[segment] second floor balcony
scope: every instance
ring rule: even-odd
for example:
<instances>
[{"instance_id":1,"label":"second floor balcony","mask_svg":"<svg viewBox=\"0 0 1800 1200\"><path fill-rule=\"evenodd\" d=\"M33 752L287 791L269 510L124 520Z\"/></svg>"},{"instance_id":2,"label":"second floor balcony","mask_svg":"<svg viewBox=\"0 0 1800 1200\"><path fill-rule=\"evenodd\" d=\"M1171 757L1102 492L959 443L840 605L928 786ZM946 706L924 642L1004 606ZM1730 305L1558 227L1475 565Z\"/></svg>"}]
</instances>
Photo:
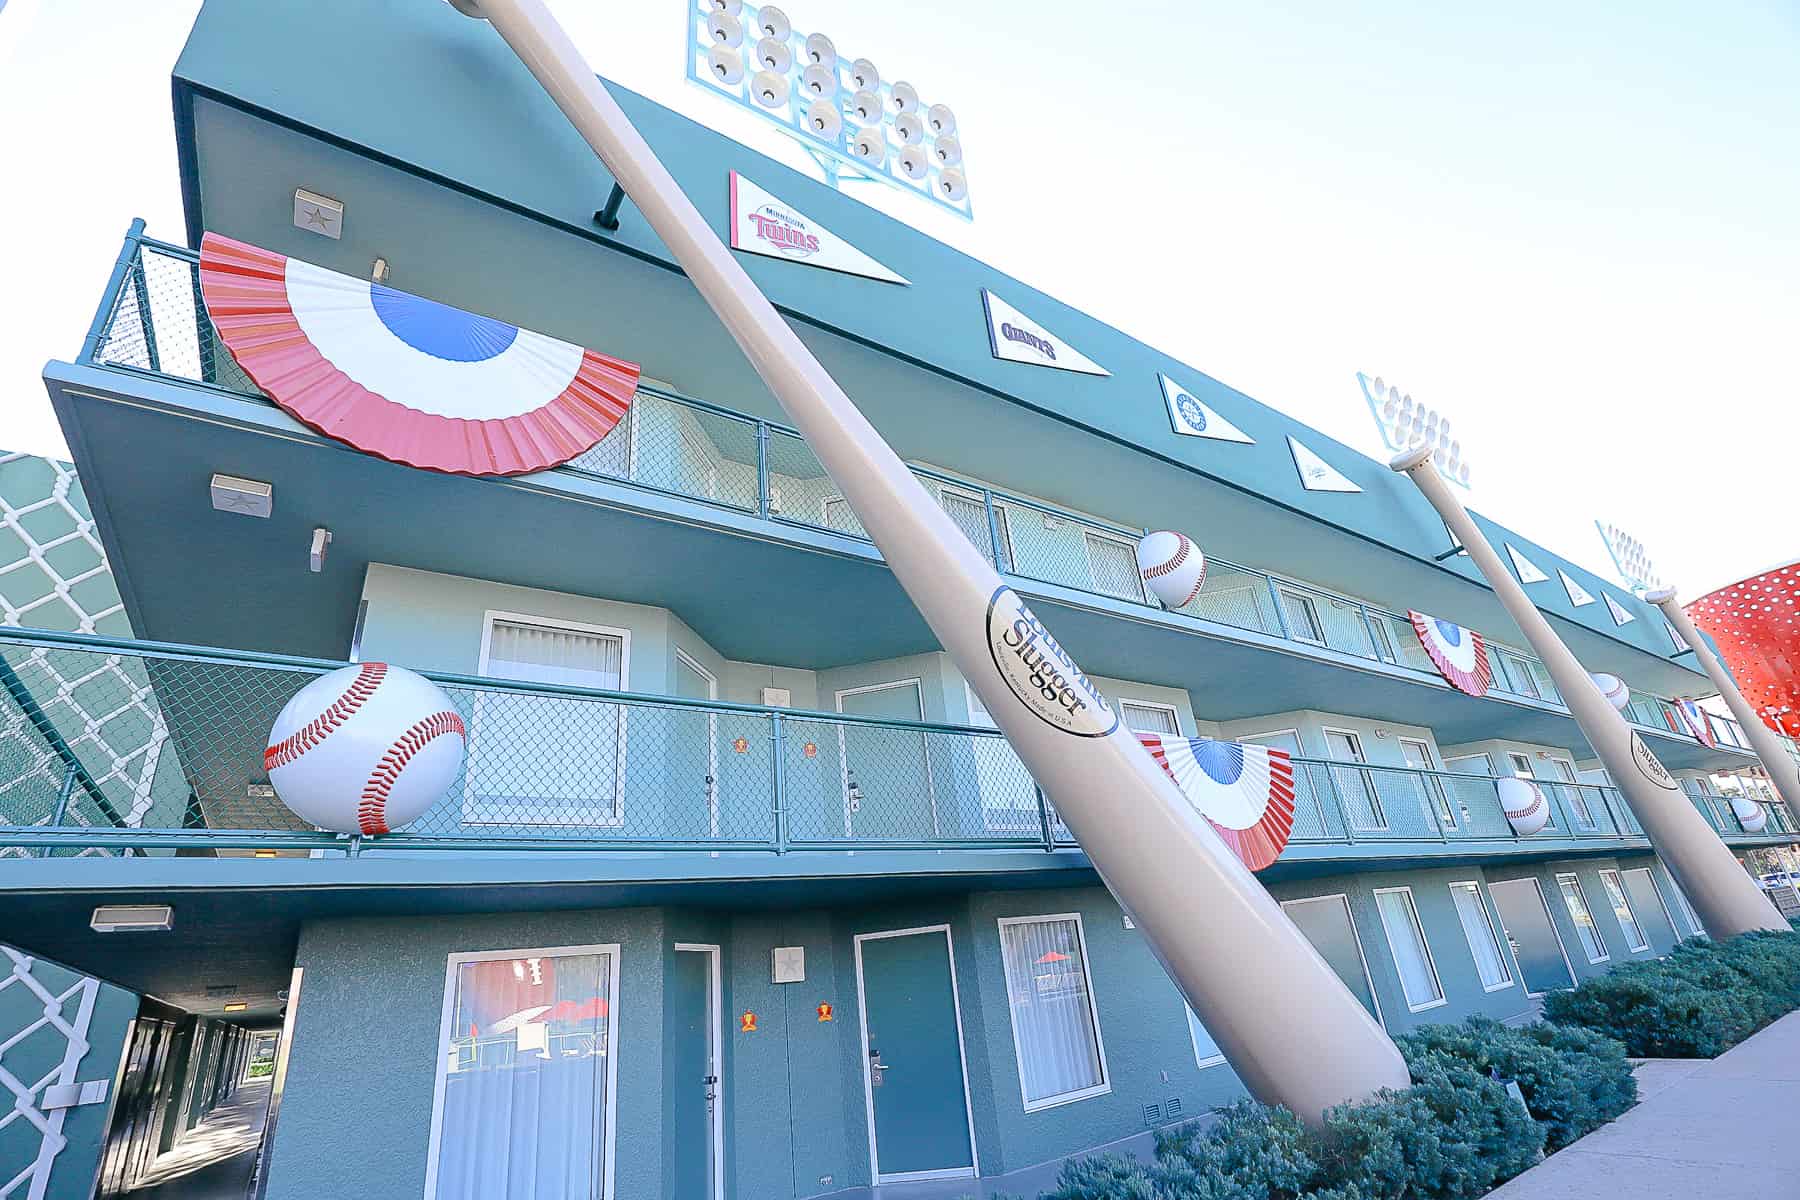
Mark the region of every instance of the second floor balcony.
<instances>
[{"instance_id":1,"label":"second floor balcony","mask_svg":"<svg viewBox=\"0 0 1800 1200\"><path fill-rule=\"evenodd\" d=\"M390 851L687 852L790 854L868 850L1079 850L1046 797L998 731L433 673L469 729L462 773L435 806L402 831L370 839L316 831L285 808L271 790L261 757L274 716L299 688L337 663L23 630L0 630L0 855L140 854L309 851L357 855ZM1552 806L1550 827L1529 839L1512 833L1491 777L1296 758L1296 824L1284 862L1610 851L1646 846L1641 827L1615 788L1541 782ZM1689 798L1729 842L1751 846L1793 840L1784 808L1768 804L1764 829L1752 835L1720 798L1697 793Z\"/></svg>"}]
</instances>

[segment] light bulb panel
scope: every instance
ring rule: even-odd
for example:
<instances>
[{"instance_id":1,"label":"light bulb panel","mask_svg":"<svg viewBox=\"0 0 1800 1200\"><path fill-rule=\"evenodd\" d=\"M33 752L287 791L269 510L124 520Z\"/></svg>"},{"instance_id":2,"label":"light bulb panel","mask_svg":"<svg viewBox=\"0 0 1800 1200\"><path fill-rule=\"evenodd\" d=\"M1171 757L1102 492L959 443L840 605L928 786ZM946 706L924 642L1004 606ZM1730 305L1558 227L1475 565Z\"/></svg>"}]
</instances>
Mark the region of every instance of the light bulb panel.
<instances>
[{"instance_id":1,"label":"light bulb panel","mask_svg":"<svg viewBox=\"0 0 1800 1200\"><path fill-rule=\"evenodd\" d=\"M1451 420L1378 377L1370 377L1359 371L1357 379L1384 444L1389 450L1398 452L1429 444L1433 450L1433 463L1439 474L1449 482L1464 489L1470 488L1470 468L1460 436Z\"/></svg>"},{"instance_id":2,"label":"light bulb panel","mask_svg":"<svg viewBox=\"0 0 1800 1200\"><path fill-rule=\"evenodd\" d=\"M775 6L740 4L735 12L713 0L690 0L688 80L756 115L794 137L815 159L831 161L828 170L845 172L924 196L941 209L972 220L962 133L952 109L923 97L904 78L874 80L874 88L862 88L858 78L870 61L836 48L829 36L788 28L785 37L771 38L760 19L763 8L786 14ZM880 157L856 153L860 137L879 128L887 148ZM880 111L874 120L855 110L859 92L879 98ZM833 104L843 118L836 128L819 121L816 104ZM774 104L767 83L770 73L785 81L785 91ZM836 80L835 91L820 87L825 72ZM777 32L790 24L783 15L776 25ZM772 41L786 53L770 54ZM735 59L739 70L730 70L726 58ZM903 154L916 146L923 154Z\"/></svg>"}]
</instances>

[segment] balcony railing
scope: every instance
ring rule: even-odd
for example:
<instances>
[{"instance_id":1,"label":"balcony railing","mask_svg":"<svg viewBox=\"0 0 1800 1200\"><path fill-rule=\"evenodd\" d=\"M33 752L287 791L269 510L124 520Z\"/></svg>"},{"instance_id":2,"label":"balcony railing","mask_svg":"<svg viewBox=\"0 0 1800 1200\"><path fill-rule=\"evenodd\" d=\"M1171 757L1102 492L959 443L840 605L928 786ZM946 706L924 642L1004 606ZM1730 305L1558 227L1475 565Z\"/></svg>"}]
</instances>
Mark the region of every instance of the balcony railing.
<instances>
[{"instance_id":1,"label":"balcony railing","mask_svg":"<svg viewBox=\"0 0 1800 1200\"><path fill-rule=\"evenodd\" d=\"M996 731L433 673L466 723L469 744L464 769L440 801L402 831L366 844L413 849L683 850L787 852L856 849L1060 849L1074 842L1005 738ZM317 831L295 816L271 793L261 757L275 716L295 691L336 663L18 629L0 629L0 846L3 853L165 852L183 848L335 848L359 854L366 841ZM1642 833L1614 789L1545 783L1554 811L1551 831L1529 840L1512 835L1490 777L1298 759L1295 844L1506 842L1535 849L1549 839L1635 839ZM1745 837L1728 809L1696 800L1722 834ZM1786 836L1784 814L1776 807L1765 840Z\"/></svg>"},{"instance_id":2,"label":"balcony railing","mask_svg":"<svg viewBox=\"0 0 1800 1200\"><path fill-rule=\"evenodd\" d=\"M782 523L867 540L862 524L797 431L648 384L641 386L626 417L605 440L555 472L600 477ZM1162 610L1145 591L1135 565L1135 542L1146 532L922 467L913 472L984 556L1003 573L1117 601ZM176 378L269 404L222 346L204 308L194 252L143 237L135 225L81 358L91 364ZM1203 621L1438 677L1407 616L1295 579L1211 557L1202 592L1176 613ZM1495 645L1493 693L1563 707L1563 702L1543 664L1529 653ZM1635 724L1660 732L1687 733L1670 700L1635 692L1627 715ZM1747 741L1732 720L1711 716L1720 746L1748 749Z\"/></svg>"}]
</instances>

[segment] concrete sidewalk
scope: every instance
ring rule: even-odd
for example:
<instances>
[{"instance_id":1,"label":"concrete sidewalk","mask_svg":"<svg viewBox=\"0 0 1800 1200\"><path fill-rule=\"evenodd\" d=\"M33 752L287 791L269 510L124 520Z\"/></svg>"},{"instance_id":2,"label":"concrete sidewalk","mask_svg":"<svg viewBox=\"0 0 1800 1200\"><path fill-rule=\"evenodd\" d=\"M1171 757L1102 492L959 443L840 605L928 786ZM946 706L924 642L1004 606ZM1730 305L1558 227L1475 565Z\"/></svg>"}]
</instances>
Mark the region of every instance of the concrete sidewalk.
<instances>
[{"instance_id":1,"label":"concrete sidewalk","mask_svg":"<svg viewBox=\"0 0 1800 1200\"><path fill-rule=\"evenodd\" d=\"M1800 1195L1800 1012L1792 1013L1714 1060L1656 1064L1640 1078L1642 1101L1616 1121L1587 1136L1489 1194L1489 1200L1590 1200L1596 1196L1652 1200L1769 1200Z\"/></svg>"}]
</instances>

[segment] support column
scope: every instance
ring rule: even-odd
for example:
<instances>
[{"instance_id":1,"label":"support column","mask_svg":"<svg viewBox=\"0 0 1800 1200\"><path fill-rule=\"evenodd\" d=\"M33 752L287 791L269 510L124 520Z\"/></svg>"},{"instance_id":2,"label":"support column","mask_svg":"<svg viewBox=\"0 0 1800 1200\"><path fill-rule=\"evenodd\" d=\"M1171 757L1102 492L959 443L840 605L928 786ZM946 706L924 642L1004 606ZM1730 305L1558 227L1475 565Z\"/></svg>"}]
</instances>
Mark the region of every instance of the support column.
<instances>
[{"instance_id":1,"label":"support column","mask_svg":"<svg viewBox=\"0 0 1800 1200\"><path fill-rule=\"evenodd\" d=\"M1646 593L1645 600L1656 605L1686 643L1741 727L1794 821L1800 829L1800 767L1786 751L1777 736L1754 711L1718 658L1713 654L1688 615L1678 602L1673 587Z\"/></svg>"},{"instance_id":2,"label":"support column","mask_svg":"<svg viewBox=\"0 0 1800 1200\"><path fill-rule=\"evenodd\" d=\"M1566 705L1615 784L1624 795L1654 847L1694 905L1709 935L1721 940L1752 930L1790 930L1770 901L1680 789L1678 782L1612 705L1528 597L1433 464L1430 448L1422 447L1393 456L1391 469L1407 474L1460 541L1549 672Z\"/></svg>"},{"instance_id":3,"label":"support column","mask_svg":"<svg viewBox=\"0 0 1800 1200\"><path fill-rule=\"evenodd\" d=\"M1261 885L1124 726L1117 712L906 467L752 282L597 78L540 0L451 0L461 12L489 20L610 171L745 354L842 491L907 594L1076 836L1082 847L1254 1095L1317 1124L1326 1108L1411 1082L1398 1049Z\"/></svg>"}]
</instances>

